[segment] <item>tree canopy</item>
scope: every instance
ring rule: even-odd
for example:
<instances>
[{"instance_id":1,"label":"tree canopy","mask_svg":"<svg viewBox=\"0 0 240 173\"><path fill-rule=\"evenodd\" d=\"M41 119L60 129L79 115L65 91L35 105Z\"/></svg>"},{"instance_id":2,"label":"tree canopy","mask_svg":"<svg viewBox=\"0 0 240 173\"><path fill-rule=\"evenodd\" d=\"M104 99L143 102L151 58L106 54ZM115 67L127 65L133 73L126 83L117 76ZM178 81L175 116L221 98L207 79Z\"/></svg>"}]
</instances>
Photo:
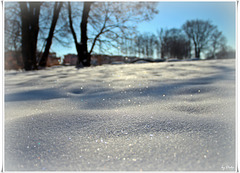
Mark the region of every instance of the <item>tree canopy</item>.
<instances>
[{"instance_id":1,"label":"tree canopy","mask_svg":"<svg viewBox=\"0 0 240 173\"><path fill-rule=\"evenodd\" d=\"M153 15L157 13L154 3L146 2L90 2L83 2L83 10L82 17L80 23L80 29L81 37L80 42L78 42L75 29L73 25L71 3L68 1L69 22L75 45L78 55L78 62L77 66L90 66L90 57L97 43L108 45L115 47L117 47L121 38L127 38L130 34L134 32L135 27L137 23L146 20L150 20ZM88 43L91 46L88 50ZM87 27L89 23L90 27Z\"/></svg>"},{"instance_id":2,"label":"tree canopy","mask_svg":"<svg viewBox=\"0 0 240 173\"><path fill-rule=\"evenodd\" d=\"M185 32L190 40L192 41L194 45L195 55L196 58L200 58L201 51L207 48L212 35L217 28L215 25L211 24L211 22L197 19L198 20L195 20L187 21L182 27Z\"/></svg>"}]
</instances>

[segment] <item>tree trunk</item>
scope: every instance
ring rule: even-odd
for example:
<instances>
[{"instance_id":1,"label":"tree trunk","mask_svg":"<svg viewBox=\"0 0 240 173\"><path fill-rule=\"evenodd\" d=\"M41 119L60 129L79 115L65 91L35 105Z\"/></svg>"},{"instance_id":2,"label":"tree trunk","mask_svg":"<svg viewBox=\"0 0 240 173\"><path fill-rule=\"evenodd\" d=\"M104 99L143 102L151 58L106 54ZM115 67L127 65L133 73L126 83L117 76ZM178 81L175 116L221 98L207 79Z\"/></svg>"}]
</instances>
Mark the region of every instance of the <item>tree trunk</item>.
<instances>
[{"instance_id":1,"label":"tree trunk","mask_svg":"<svg viewBox=\"0 0 240 173\"><path fill-rule=\"evenodd\" d=\"M30 4L30 8L32 12L32 22L30 23L31 27L31 33L32 37L31 42L31 54L33 65L33 70L37 70L37 61L36 54L37 48L37 44L39 29L39 21L40 9L41 3L39 2L31 2L33 3L28 3Z\"/></svg>"},{"instance_id":2,"label":"tree trunk","mask_svg":"<svg viewBox=\"0 0 240 173\"><path fill-rule=\"evenodd\" d=\"M76 67L89 66L91 65L91 56L88 50L87 45L88 38L87 35L87 25L90 9L92 2L84 2L83 12L82 17L81 26L80 24L81 34L81 41L82 42L78 43L75 31L74 31L71 13L71 5L69 1L68 3L68 10L69 24L74 41L78 56Z\"/></svg>"},{"instance_id":3,"label":"tree trunk","mask_svg":"<svg viewBox=\"0 0 240 173\"><path fill-rule=\"evenodd\" d=\"M164 47L165 47L162 43L161 45L161 59L162 59L166 58L163 56L165 56L165 52Z\"/></svg>"},{"instance_id":4,"label":"tree trunk","mask_svg":"<svg viewBox=\"0 0 240 173\"><path fill-rule=\"evenodd\" d=\"M195 58L200 58L200 49L197 44L198 43L194 42L195 50Z\"/></svg>"},{"instance_id":5,"label":"tree trunk","mask_svg":"<svg viewBox=\"0 0 240 173\"><path fill-rule=\"evenodd\" d=\"M201 49L199 47L197 50L197 58L200 58Z\"/></svg>"},{"instance_id":6,"label":"tree trunk","mask_svg":"<svg viewBox=\"0 0 240 173\"><path fill-rule=\"evenodd\" d=\"M198 52L196 46L195 49L195 58L198 58Z\"/></svg>"},{"instance_id":7,"label":"tree trunk","mask_svg":"<svg viewBox=\"0 0 240 173\"><path fill-rule=\"evenodd\" d=\"M55 28L59 15L61 8L63 4L62 2L55 2L53 16L51 25L49 33L47 40L47 41L44 52L39 63L39 66L44 67L48 66L47 65L47 63L49 52L51 46L54 33Z\"/></svg>"},{"instance_id":8,"label":"tree trunk","mask_svg":"<svg viewBox=\"0 0 240 173\"><path fill-rule=\"evenodd\" d=\"M24 65L24 69L27 70L36 70L37 68L36 57L37 41L39 29L39 19L40 9L41 3L37 2L28 2L30 3L24 2L19 2L20 6L21 14L22 28L21 26L22 32L22 41L21 39L22 45L22 54Z\"/></svg>"},{"instance_id":9,"label":"tree trunk","mask_svg":"<svg viewBox=\"0 0 240 173\"><path fill-rule=\"evenodd\" d=\"M83 10L82 19L80 27L81 31L81 41L79 45L78 44L79 48L78 57L78 61L76 66L78 67L82 65L85 66L90 66L91 64L91 56L89 52L88 53L87 43L88 39L87 34L87 26L90 9L90 5L91 7L92 2L84 2L84 6Z\"/></svg>"},{"instance_id":10,"label":"tree trunk","mask_svg":"<svg viewBox=\"0 0 240 173\"><path fill-rule=\"evenodd\" d=\"M30 48L29 37L30 39L30 31L28 18L29 16L28 12L27 3L25 2L20 2L19 5L20 5L21 13L21 19L22 23L21 27L22 33L22 37L21 41L22 47L22 54L24 66L25 71L26 70L31 70L32 68L32 63L31 56L29 52Z\"/></svg>"}]
</instances>

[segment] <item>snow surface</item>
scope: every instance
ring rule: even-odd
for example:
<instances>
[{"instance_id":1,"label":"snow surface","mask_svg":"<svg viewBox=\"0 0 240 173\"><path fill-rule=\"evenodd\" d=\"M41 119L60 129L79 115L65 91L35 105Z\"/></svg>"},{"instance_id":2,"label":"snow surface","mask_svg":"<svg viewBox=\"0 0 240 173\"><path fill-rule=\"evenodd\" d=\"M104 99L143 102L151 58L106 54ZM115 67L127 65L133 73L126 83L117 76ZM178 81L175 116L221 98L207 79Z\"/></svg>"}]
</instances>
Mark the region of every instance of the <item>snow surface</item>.
<instances>
[{"instance_id":1,"label":"snow surface","mask_svg":"<svg viewBox=\"0 0 240 173\"><path fill-rule=\"evenodd\" d=\"M78 70L73 67L55 67L37 71L23 72L9 71L5 73L5 170L10 171L18 170L59 171L100 171L104 170L119 171L161 171L184 170L190 171L235 170L235 60L210 60L212 61L175 62L115 65L107 65L80 69Z\"/></svg>"}]
</instances>

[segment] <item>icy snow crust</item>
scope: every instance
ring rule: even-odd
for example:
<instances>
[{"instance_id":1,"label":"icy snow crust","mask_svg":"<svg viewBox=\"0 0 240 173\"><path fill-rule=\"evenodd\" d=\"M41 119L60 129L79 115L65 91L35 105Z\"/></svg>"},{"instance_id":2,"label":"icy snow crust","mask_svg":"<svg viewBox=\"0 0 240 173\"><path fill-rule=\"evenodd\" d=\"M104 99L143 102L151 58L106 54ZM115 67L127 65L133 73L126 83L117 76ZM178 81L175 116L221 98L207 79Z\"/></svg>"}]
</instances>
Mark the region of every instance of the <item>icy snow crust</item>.
<instances>
[{"instance_id":1,"label":"icy snow crust","mask_svg":"<svg viewBox=\"0 0 240 173\"><path fill-rule=\"evenodd\" d=\"M121 171L161 171L184 170L192 171L199 170L212 170L235 169L235 60L213 60L211 61L179 62L171 63L155 63L120 65L107 65L76 70L74 67L55 67L40 71L22 72L9 71L5 73L5 170L12 171L16 170L81 171L98 171L102 170Z\"/></svg>"}]
</instances>

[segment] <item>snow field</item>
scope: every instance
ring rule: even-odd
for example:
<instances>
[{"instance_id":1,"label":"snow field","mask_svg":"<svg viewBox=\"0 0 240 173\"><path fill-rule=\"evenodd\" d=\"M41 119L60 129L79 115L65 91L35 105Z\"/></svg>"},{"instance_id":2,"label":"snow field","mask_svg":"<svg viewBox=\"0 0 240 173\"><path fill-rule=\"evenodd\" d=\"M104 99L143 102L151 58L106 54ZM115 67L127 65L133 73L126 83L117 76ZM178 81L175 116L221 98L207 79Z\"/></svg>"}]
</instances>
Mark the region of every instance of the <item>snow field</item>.
<instances>
[{"instance_id":1,"label":"snow field","mask_svg":"<svg viewBox=\"0 0 240 173\"><path fill-rule=\"evenodd\" d=\"M161 171L184 170L190 171L221 170L223 166L235 167L235 60L212 60L205 61L166 63L157 63L114 65L107 65L80 69L78 70L73 67L55 67L44 70L27 72L9 71L5 73L5 170L16 170L81 171L85 170L92 171L109 170L127 171Z\"/></svg>"}]
</instances>

